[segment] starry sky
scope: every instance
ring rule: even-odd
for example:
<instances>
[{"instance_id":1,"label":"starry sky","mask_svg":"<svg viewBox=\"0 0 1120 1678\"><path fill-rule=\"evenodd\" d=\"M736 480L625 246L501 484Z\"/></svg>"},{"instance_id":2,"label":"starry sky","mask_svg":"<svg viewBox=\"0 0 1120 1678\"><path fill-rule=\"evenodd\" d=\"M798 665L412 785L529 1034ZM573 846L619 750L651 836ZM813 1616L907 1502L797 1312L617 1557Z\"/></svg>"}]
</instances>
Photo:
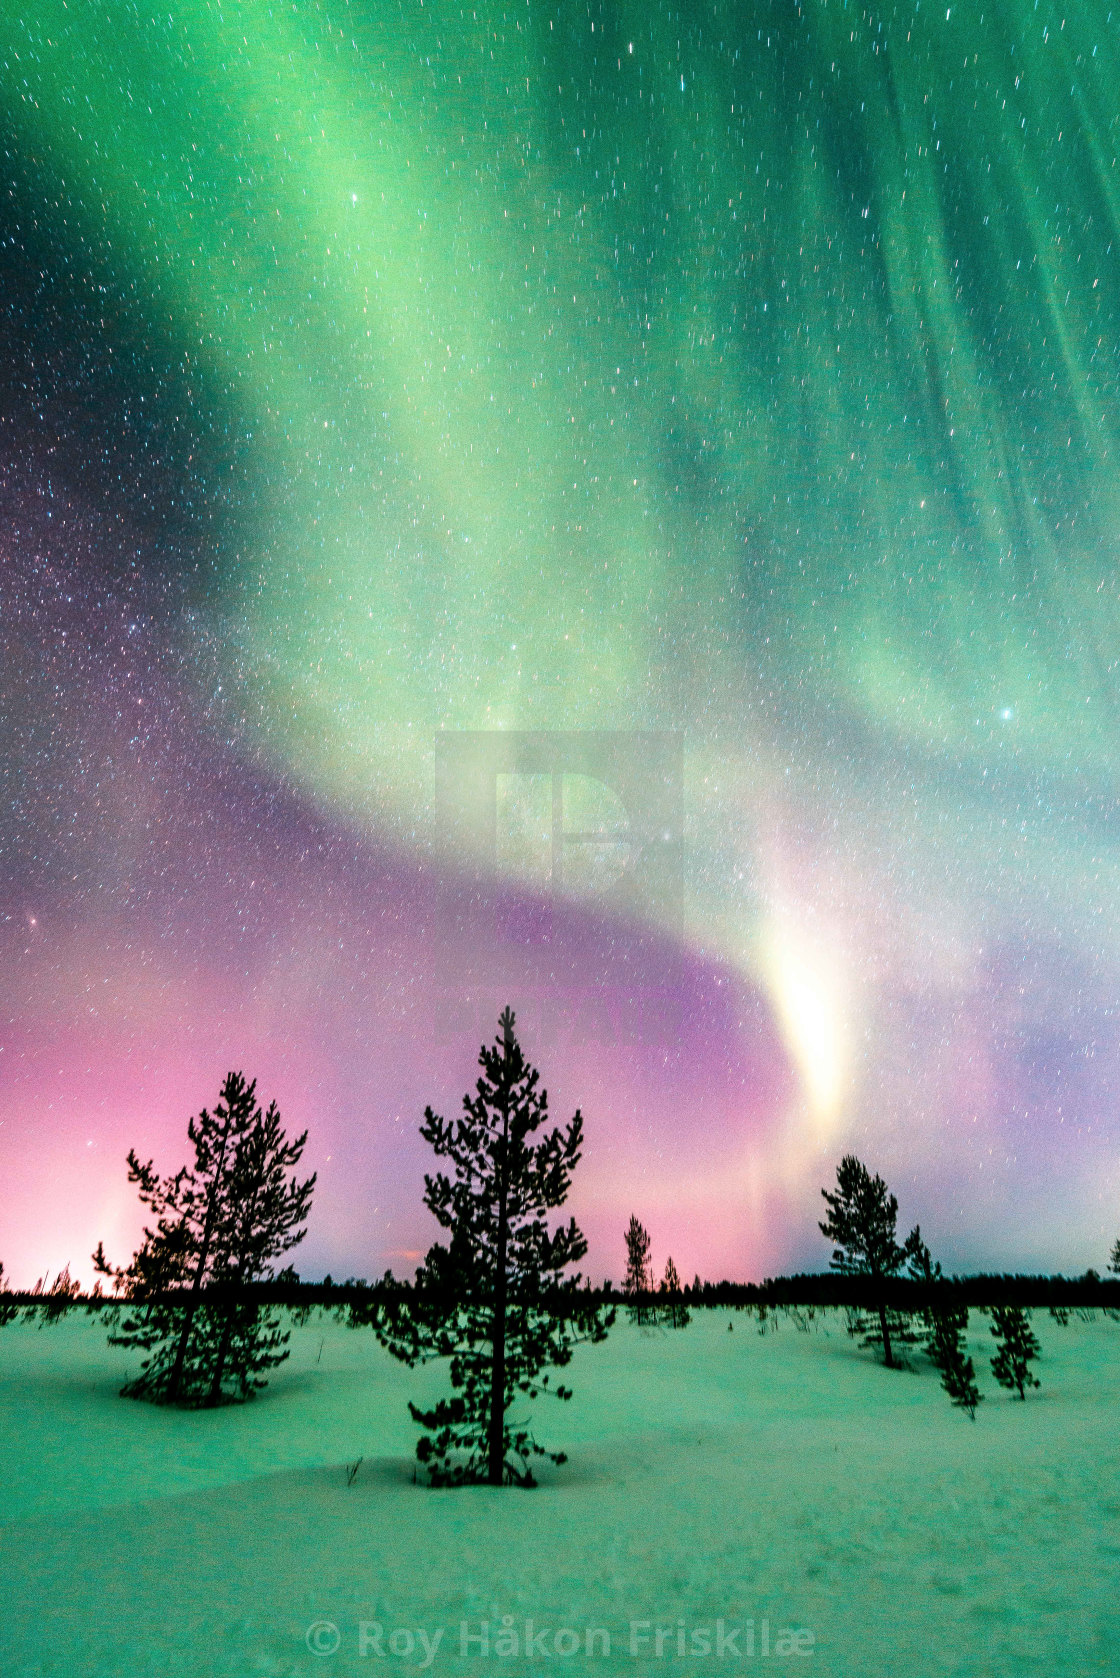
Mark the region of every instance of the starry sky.
<instances>
[{"instance_id":1,"label":"starry sky","mask_svg":"<svg viewBox=\"0 0 1120 1678\"><path fill-rule=\"evenodd\" d=\"M582 1106L588 1139L570 1204L591 1239L590 1274L619 1276L632 1211L682 1273L749 1278L827 1264L819 1191L849 1149L883 1173L948 1269L1103 1269L1120 1225L1120 864L1117 799L1120 509L1120 38L1105 0L857 5L854 0L477 0L186 0L171 7L41 0L0 10L0 1252L17 1285L67 1263L88 1280L95 1241L124 1259L140 1227L123 1160L129 1145L170 1171L185 1159L185 1122L241 1067L308 1140L320 1187L299 1265L305 1275L407 1272L434 1232L421 1206L423 1106L455 1112L503 1003L511 1002L559 1118Z\"/></svg>"}]
</instances>

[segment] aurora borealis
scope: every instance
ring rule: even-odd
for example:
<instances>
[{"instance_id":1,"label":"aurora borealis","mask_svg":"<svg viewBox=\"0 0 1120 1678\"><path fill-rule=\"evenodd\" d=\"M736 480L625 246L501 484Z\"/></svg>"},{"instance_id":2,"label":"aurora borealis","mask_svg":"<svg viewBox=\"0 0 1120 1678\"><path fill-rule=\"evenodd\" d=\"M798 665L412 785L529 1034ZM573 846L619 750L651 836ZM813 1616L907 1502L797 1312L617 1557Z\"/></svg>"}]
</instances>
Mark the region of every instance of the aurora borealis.
<instances>
[{"instance_id":1,"label":"aurora borealis","mask_svg":"<svg viewBox=\"0 0 1120 1678\"><path fill-rule=\"evenodd\" d=\"M825 1265L818 1190L848 1147L883 1172L948 1267L1102 1269L1120 1226L1120 877L1116 804L1120 401L1120 36L1106 4L739 4L186 3L167 10L38 0L0 10L3 123L0 469L0 928L0 1257L17 1283L133 1237L125 1149L177 1164L187 1119L242 1065L309 1140L321 1184L301 1268L373 1275L427 1244L417 1124L427 1101L449 1113L472 1080L477 1030L435 1027L460 963L481 959L502 979L532 964L603 994L669 997L680 1030L628 1037L600 1019L536 1036L538 999L512 996L557 1114L583 1107L588 1140L573 1199L597 1275L620 1274L622 1227L633 1210L683 1274L753 1276ZM544 782L509 786L495 868L435 820L435 737L438 731L628 732L683 739L684 921L549 882ZM555 794L610 822L601 790L575 781Z\"/></svg>"}]
</instances>

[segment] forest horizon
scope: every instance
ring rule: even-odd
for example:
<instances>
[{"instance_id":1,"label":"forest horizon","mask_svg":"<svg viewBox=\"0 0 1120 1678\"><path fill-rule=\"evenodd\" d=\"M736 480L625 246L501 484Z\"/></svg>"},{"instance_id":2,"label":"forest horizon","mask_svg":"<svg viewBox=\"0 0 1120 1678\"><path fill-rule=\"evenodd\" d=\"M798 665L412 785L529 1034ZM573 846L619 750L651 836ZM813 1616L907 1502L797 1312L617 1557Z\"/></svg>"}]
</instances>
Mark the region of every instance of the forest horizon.
<instances>
[{"instance_id":1,"label":"forest horizon","mask_svg":"<svg viewBox=\"0 0 1120 1678\"><path fill-rule=\"evenodd\" d=\"M819 1264L819 1188L847 1152L880 1170L950 1272L1082 1273L1106 1265L1120 1199L1120 852L1117 821L1120 528L1120 45L1107 5L857 6L839 0L559 5L182 4L165 15L41 0L0 17L0 312L0 1252L15 1287L68 1266L88 1287L93 1247L132 1253L141 1225L122 1165L130 1146L171 1170L184 1126L233 1066L249 1069L306 1147L319 1187L300 1263L311 1276L405 1273L429 1247L422 1114L457 1102L502 1007L513 1006L557 1113L584 1112L584 1156L571 1198L596 1278L619 1273L618 1234L635 1208L682 1274L762 1279Z\"/></svg>"}]
</instances>

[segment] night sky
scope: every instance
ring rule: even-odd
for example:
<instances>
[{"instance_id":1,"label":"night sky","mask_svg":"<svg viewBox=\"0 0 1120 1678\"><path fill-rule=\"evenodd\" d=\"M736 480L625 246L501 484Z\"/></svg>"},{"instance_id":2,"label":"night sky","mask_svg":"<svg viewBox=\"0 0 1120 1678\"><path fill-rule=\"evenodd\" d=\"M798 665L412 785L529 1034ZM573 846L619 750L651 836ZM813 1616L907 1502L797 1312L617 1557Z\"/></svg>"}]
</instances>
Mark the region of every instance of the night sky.
<instances>
[{"instance_id":1,"label":"night sky","mask_svg":"<svg viewBox=\"0 0 1120 1678\"><path fill-rule=\"evenodd\" d=\"M299 1267L305 1275L406 1272L435 1230L421 1206L424 1104L455 1112L504 1001L516 1008L558 1118L582 1106L588 1139L570 1204L591 1239L590 1274L619 1276L632 1211L684 1275L753 1277L827 1264L819 1191L848 1149L882 1172L948 1269L1103 1269L1120 1224L1120 828L1117 808L1120 502L1120 32L1104 2L724 3L191 0L168 8L30 0L0 9L0 1254L17 1285L69 1263L87 1281L96 1240L124 1260L140 1225L123 1158L130 1145L168 1171L185 1160L185 1122L241 1067L308 1142L321 1181ZM494 842L450 817L438 789L436 735L473 730L493 803ZM661 838L634 828L644 794L683 752L683 849L665 840L666 891L638 889ZM564 736L556 760L493 768L489 732ZM583 731L609 743L637 790L629 803L576 761Z\"/></svg>"}]
</instances>

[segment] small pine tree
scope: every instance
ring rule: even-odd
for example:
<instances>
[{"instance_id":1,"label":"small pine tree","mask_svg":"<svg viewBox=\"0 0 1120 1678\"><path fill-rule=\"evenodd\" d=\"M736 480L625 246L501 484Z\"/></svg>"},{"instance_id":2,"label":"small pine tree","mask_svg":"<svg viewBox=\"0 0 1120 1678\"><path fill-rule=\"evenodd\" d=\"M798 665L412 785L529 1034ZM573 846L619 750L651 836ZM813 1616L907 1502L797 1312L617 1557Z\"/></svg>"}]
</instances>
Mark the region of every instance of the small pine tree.
<instances>
[{"instance_id":1,"label":"small pine tree","mask_svg":"<svg viewBox=\"0 0 1120 1678\"><path fill-rule=\"evenodd\" d=\"M929 1313L925 1346L928 1355L941 1376L941 1384L955 1406L967 1410L971 1419L975 1420L975 1411L982 1398L976 1383L974 1363L967 1353L964 1339L968 1321L968 1310L964 1307L952 1307L948 1309Z\"/></svg>"},{"instance_id":2,"label":"small pine tree","mask_svg":"<svg viewBox=\"0 0 1120 1678\"><path fill-rule=\"evenodd\" d=\"M80 1294L80 1284L70 1276L68 1263L48 1287L46 1275L38 1279L30 1292L36 1303L27 1308L27 1317L38 1317L39 1327L57 1322L65 1315Z\"/></svg>"},{"instance_id":3,"label":"small pine tree","mask_svg":"<svg viewBox=\"0 0 1120 1678\"><path fill-rule=\"evenodd\" d=\"M680 1278L671 1256L667 1260L665 1273L660 1286L660 1292L663 1298L662 1318L673 1328L683 1328L689 1324L690 1314L684 1302Z\"/></svg>"},{"instance_id":4,"label":"small pine tree","mask_svg":"<svg viewBox=\"0 0 1120 1678\"><path fill-rule=\"evenodd\" d=\"M562 1464L565 1453L548 1451L508 1415L518 1393L534 1400L544 1392L568 1401L572 1389L550 1385L545 1366L567 1366L576 1343L603 1341L615 1315L565 1270L585 1255L588 1246L574 1219L550 1233L543 1214L564 1204L582 1145L582 1116L578 1109L565 1129L552 1129L535 1145L530 1139L548 1117L547 1096L514 1035L515 1016L508 1008L501 1014L496 1044L481 1046L475 1096L464 1095L462 1119L449 1123L427 1107L421 1134L439 1157L449 1158L455 1175L425 1176L425 1203L451 1237L448 1245L433 1244L411 1287L385 1277L385 1299L372 1317L373 1330L391 1353L409 1365L439 1357L449 1357L453 1396L424 1411L409 1403L412 1418L425 1428L416 1450L433 1486L472 1483L535 1485L529 1460L536 1454Z\"/></svg>"},{"instance_id":5,"label":"small pine tree","mask_svg":"<svg viewBox=\"0 0 1120 1678\"><path fill-rule=\"evenodd\" d=\"M113 1290L136 1307L109 1336L110 1343L145 1352L139 1373L123 1387L121 1395L192 1406L247 1399L264 1384L261 1374L288 1356L275 1313L242 1298L244 1283L263 1279L273 1258L301 1240L315 1177L300 1185L286 1180L302 1152L307 1133L289 1143L281 1129L275 1103L263 1114L256 1100L256 1082L230 1072L213 1113L205 1109L187 1123L195 1164L165 1178L129 1150L129 1178L156 1220L126 1268L111 1266L100 1242L92 1260L97 1271L113 1280Z\"/></svg>"},{"instance_id":6,"label":"small pine tree","mask_svg":"<svg viewBox=\"0 0 1120 1678\"><path fill-rule=\"evenodd\" d=\"M968 1321L968 1307L931 1305L922 1311L924 1327L924 1349L941 1376L941 1384L955 1406L965 1409L972 1420L982 1397L976 1384L974 1363L966 1350L965 1337ZM920 1226L915 1226L904 1246L908 1274L913 1280L931 1284L943 1281L942 1269L921 1236Z\"/></svg>"},{"instance_id":7,"label":"small pine tree","mask_svg":"<svg viewBox=\"0 0 1120 1678\"><path fill-rule=\"evenodd\" d=\"M1001 1386L1018 1392L1019 1400L1025 1400L1025 1388L1041 1386L1029 1365L1039 1354L1039 1344L1029 1324L1025 1311L1018 1306L993 1306L990 1331L997 1341L998 1348L991 1360L992 1373Z\"/></svg>"},{"instance_id":8,"label":"small pine tree","mask_svg":"<svg viewBox=\"0 0 1120 1678\"><path fill-rule=\"evenodd\" d=\"M653 1290L653 1281L651 1259L651 1241L648 1233L636 1217L632 1215L625 1237L627 1253L627 1262L622 1292L629 1302L628 1311L631 1322L644 1326L651 1318L650 1296Z\"/></svg>"},{"instance_id":9,"label":"small pine tree","mask_svg":"<svg viewBox=\"0 0 1120 1678\"><path fill-rule=\"evenodd\" d=\"M864 1276L876 1285L897 1274L907 1254L907 1248L899 1246L896 1237L898 1202L881 1177L871 1175L854 1155L846 1155L837 1168L837 1191L821 1190L829 1210L827 1218L818 1225L823 1235L837 1244L831 1258L831 1267L843 1274ZM911 1337L905 1318L889 1310L882 1290L874 1311L874 1328L862 1312L849 1316L850 1332L864 1334L864 1345L880 1345L886 1367L902 1367L894 1355L894 1345Z\"/></svg>"},{"instance_id":10,"label":"small pine tree","mask_svg":"<svg viewBox=\"0 0 1120 1678\"><path fill-rule=\"evenodd\" d=\"M1120 1239L1117 1239L1111 1250L1108 1267L1109 1272L1116 1274L1120 1274Z\"/></svg>"},{"instance_id":11,"label":"small pine tree","mask_svg":"<svg viewBox=\"0 0 1120 1678\"><path fill-rule=\"evenodd\" d=\"M11 1292L4 1274L4 1267L0 1262L0 1326L4 1326L18 1315L18 1306L5 1297Z\"/></svg>"},{"instance_id":12,"label":"small pine tree","mask_svg":"<svg viewBox=\"0 0 1120 1678\"><path fill-rule=\"evenodd\" d=\"M934 1260L931 1251L921 1235L920 1225L916 1225L903 1245L903 1254L906 1261L907 1273L913 1280L928 1283L940 1282L943 1278L941 1263Z\"/></svg>"}]
</instances>

